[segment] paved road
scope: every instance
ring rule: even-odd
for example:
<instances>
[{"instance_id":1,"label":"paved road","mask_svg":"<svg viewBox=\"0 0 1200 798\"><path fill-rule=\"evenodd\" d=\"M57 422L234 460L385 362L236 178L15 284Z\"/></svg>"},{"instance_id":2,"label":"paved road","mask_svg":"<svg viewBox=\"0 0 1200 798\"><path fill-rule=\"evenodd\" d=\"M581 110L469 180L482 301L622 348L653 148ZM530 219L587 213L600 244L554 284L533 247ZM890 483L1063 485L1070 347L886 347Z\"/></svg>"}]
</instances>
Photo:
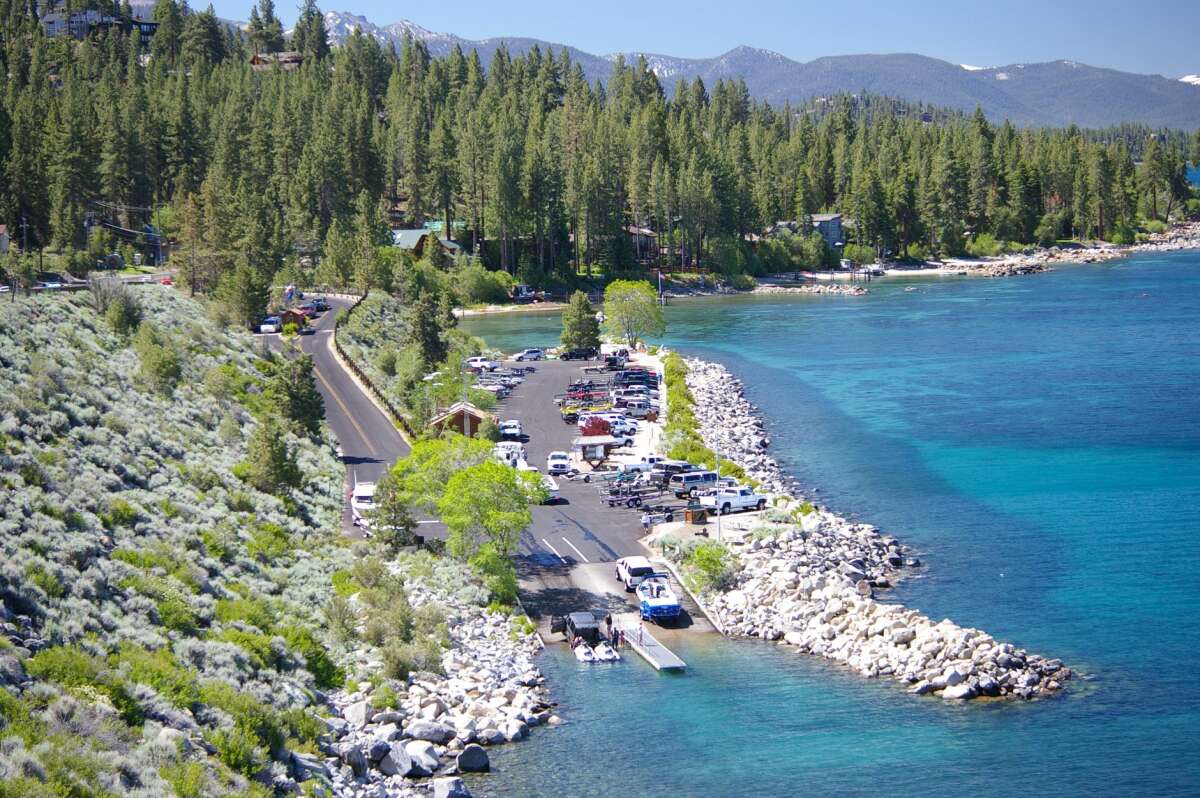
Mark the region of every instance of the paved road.
<instances>
[{"instance_id":1,"label":"paved road","mask_svg":"<svg viewBox=\"0 0 1200 798\"><path fill-rule=\"evenodd\" d=\"M326 418L338 442L347 471L347 491L356 478L359 482L374 481L393 463L409 453L410 449L388 417L381 412L337 361L332 344L334 322L338 308L349 307L352 303L345 299L329 298L330 310L323 313L309 326L311 331L300 337L300 349L313 357L319 390L325 402ZM344 525L348 531L354 530L348 504L344 511ZM278 335L264 336L274 348L278 346ZM420 534L429 534L432 529L422 528Z\"/></svg>"}]
</instances>

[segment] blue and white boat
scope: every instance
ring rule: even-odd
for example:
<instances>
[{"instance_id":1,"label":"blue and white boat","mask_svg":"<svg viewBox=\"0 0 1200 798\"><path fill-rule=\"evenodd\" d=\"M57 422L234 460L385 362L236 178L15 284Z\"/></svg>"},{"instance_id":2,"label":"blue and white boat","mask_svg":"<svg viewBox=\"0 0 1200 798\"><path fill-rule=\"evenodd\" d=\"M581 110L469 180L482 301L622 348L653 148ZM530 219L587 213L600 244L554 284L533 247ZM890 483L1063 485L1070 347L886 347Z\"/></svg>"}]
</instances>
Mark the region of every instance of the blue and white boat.
<instances>
[{"instance_id":1,"label":"blue and white boat","mask_svg":"<svg viewBox=\"0 0 1200 798\"><path fill-rule=\"evenodd\" d=\"M655 573L643 579L636 589L636 594L640 603L640 613L643 620L657 621L672 620L677 618L681 613L681 607L678 598L672 588L667 574L661 573Z\"/></svg>"}]
</instances>

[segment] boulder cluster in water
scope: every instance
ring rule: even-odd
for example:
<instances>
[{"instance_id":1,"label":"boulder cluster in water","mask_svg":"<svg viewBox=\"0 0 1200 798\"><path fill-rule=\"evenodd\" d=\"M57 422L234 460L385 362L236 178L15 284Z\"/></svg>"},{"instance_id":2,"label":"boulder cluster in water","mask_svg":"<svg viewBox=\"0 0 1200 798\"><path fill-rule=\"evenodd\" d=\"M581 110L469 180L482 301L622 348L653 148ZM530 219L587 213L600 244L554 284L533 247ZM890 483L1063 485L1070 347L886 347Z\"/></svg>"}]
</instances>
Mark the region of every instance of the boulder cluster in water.
<instances>
[{"instance_id":1,"label":"boulder cluster in water","mask_svg":"<svg viewBox=\"0 0 1200 798\"><path fill-rule=\"evenodd\" d=\"M462 604L444 595L422 597L419 590L409 593L417 605L426 599L454 607L461 619L450 627L454 647L443 655L444 676L425 672L410 675L404 688L386 687L396 695L393 701L377 701L379 689L364 681L355 692L338 692L329 697L339 715L327 722L332 740L324 759L312 757L307 766L332 780L335 795L385 798L432 795L436 798L463 798L470 795L457 774L489 770L487 746L524 740L532 726L561 723L547 704L542 676L532 661L543 645L535 633L511 635L509 617Z\"/></svg>"},{"instance_id":2,"label":"boulder cluster in water","mask_svg":"<svg viewBox=\"0 0 1200 798\"><path fill-rule=\"evenodd\" d=\"M730 545L740 564L731 587L709 599L708 609L716 615L727 633L777 641L848 666L867 677L890 677L910 685L911 692L958 700L985 696L1032 698L1059 690L1071 673L1059 660L1047 659L998 641L980 630L961 627L946 619L937 623L915 610L875 599L876 590L888 589L901 576L901 569L921 565L904 546L867 524L856 523L789 497L769 518L792 516L781 521L765 521L748 540ZM788 482L773 459L763 452L770 441L738 381L722 366L689 358L687 384L695 400L695 410L706 444L738 463L769 492L784 496Z\"/></svg>"},{"instance_id":3,"label":"boulder cluster in water","mask_svg":"<svg viewBox=\"0 0 1200 798\"><path fill-rule=\"evenodd\" d=\"M807 284L788 286L771 284L758 286L754 289L754 293L771 294L810 294L858 296L868 294L868 288L858 285L854 285L830 283L811 283Z\"/></svg>"}]
</instances>

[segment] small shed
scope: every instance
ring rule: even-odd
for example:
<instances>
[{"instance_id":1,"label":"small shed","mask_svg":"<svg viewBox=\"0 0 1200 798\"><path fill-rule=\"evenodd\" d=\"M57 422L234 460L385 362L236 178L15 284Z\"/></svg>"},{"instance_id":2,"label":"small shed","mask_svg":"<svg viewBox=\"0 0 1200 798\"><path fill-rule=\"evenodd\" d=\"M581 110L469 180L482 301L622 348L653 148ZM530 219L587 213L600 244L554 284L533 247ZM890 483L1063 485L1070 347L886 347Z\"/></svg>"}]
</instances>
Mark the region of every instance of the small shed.
<instances>
[{"instance_id":1,"label":"small shed","mask_svg":"<svg viewBox=\"0 0 1200 798\"><path fill-rule=\"evenodd\" d=\"M491 420L494 424L496 420L493 415L467 402L460 401L455 403L431 419L426 428L444 431L449 429L462 434L476 434L485 420Z\"/></svg>"},{"instance_id":2,"label":"small shed","mask_svg":"<svg viewBox=\"0 0 1200 798\"><path fill-rule=\"evenodd\" d=\"M602 463L606 460L610 451L620 445L619 441L611 435L594 435L590 436L581 436L574 439L572 445L573 450L579 453L581 460L590 464Z\"/></svg>"},{"instance_id":3,"label":"small shed","mask_svg":"<svg viewBox=\"0 0 1200 798\"><path fill-rule=\"evenodd\" d=\"M289 324L295 324L298 329L304 329L307 323L307 316L294 309L286 309L278 314L280 319L281 328Z\"/></svg>"}]
</instances>

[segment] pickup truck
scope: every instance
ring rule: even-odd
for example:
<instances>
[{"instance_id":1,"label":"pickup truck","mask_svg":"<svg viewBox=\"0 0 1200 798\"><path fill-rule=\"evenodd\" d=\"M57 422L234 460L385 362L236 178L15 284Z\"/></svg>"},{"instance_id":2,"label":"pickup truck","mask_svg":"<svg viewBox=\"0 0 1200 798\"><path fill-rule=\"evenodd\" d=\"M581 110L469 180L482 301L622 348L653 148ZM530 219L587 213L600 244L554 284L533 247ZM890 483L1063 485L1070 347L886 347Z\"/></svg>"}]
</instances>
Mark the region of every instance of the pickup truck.
<instances>
[{"instance_id":1,"label":"pickup truck","mask_svg":"<svg viewBox=\"0 0 1200 798\"><path fill-rule=\"evenodd\" d=\"M710 512L714 512L724 515L736 510L763 510L766 505L766 498L755 493L750 487L725 487L708 494L699 496L699 503Z\"/></svg>"}]
</instances>

